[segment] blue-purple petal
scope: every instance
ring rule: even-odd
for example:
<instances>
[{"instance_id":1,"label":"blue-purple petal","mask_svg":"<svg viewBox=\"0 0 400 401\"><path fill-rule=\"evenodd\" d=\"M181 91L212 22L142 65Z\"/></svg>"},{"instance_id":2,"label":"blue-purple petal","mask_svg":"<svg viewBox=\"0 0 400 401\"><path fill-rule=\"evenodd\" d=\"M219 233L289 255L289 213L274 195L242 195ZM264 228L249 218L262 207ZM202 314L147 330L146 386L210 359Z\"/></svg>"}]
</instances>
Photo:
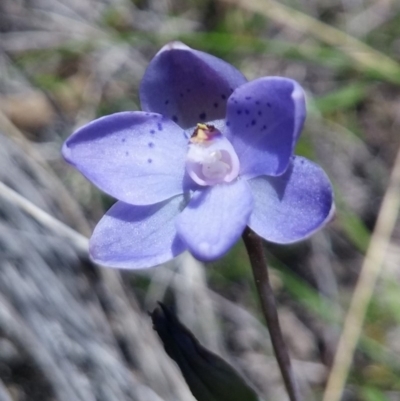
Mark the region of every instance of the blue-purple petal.
<instances>
[{"instance_id":1,"label":"blue-purple petal","mask_svg":"<svg viewBox=\"0 0 400 401\"><path fill-rule=\"evenodd\" d=\"M184 251L186 247L177 235L175 220L180 211L183 198L179 196L162 203L146 206L135 206L118 201L103 217L96 227L90 240L90 256L96 262L105 266L130 269L139 269L148 268L169 261Z\"/></svg>"},{"instance_id":2,"label":"blue-purple petal","mask_svg":"<svg viewBox=\"0 0 400 401\"><path fill-rule=\"evenodd\" d=\"M238 180L233 183L213 186L195 193L187 206L177 219L177 224L178 234L185 243L193 255L200 260L205 261L215 260L225 254L229 249L240 237L248 222L253 206L253 201L251 192L248 183L243 180Z\"/></svg>"},{"instance_id":3,"label":"blue-purple petal","mask_svg":"<svg viewBox=\"0 0 400 401\"><path fill-rule=\"evenodd\" d=\"M150 63L141 82L140 93L141 104L143 110L159 113L178 123L183 128L194 127L197 123L220 119L225 117L227 99L236 88L247 81L239 71L229 64L209 54L200 51L194 50L179 42L172 42L161 49Z\"/></svg>"},{"instance_id":4,"label":"blue-purple petal","mask_svg":"<svg viewBox=\"0 0 400 401\"><path fill-rule=\"evenodd\" d=\"M97 119L79 129L65 142L62 152L66 160L73 165L87 178L102 190L112 196L124 202L139 205L151 204L163 201L173 196L183 193L185 181L185 162L188 140L183 130L174 123L158 114L139 112L122 112Z\"/></svg>"},{"instance_id":5,"label":"blue-purple petal","mask_svg":"<svg viewBox=\"0 0 400 401\"><path fill-rule=\"evenodd\" d=\"M247 83L236 89L228 101L226 121L229 128L227 135L235 148L241 163L241 175L248 179L262 175L280 175L287 169L290 159L293 154L295 145L302 129L306 114L305 100L304 93L299 84L290 79L275 77L267 77L258 79Z\"/></svg>"},{"instance_id":6,"label":"blue-purple petal","mask_svg":"<svg viewBox=\"0 0 400 401\"><path fill-rule=\"evenodd\" d=\"M264 176L255 178L248 181L254 197L254 209L249 221L249 227L266 240L271 242L283 244L296 242L306 238L325 225L332 218L334 213L333 192L329 179L321 168L314 163L302 157L295 157L286 172L278 177L268 177Z\"/></svg>"}]
</instances>

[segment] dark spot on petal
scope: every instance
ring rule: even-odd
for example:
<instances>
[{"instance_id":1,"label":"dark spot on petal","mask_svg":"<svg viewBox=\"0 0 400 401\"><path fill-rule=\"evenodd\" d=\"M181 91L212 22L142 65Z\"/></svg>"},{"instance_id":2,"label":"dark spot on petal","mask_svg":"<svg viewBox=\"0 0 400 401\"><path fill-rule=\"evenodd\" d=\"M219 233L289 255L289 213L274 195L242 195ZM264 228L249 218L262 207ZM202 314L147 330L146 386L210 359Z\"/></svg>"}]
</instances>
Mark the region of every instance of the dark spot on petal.
<instances>
[{"instance_id":1,"label":"dark spot on petal","mask_svg":"<svg viewBox=\"0 0 400 401\"><path fill-rule=\"evenodd\" d=\"M175 115L174 116L173 114L172 119L176 124L178 121L178 117Z\"/></svg>"},{"instance_id":2,"label":"dark spot on petal","mask_svg":"<svg viewBox=\"0 0 400 401\"><path fill-rule=\"evenodd\" d=\"M260 111L258 111L258 115L261 116L262 116L262 112Z\"/></svg>"},{"instance_id":3,"label":"dark spot on petal","mask_svg":"<svg viewBox=\"0 0 400 401\"><path fill-rule=\"evenodd\" d=\"M267 105L268 107L272 107L271 103L268 102Z\"/></svg>"},{"instance_id":4,"label":"dark spot on petal","mask_svg":"<svg viewBox=\"0 0 400 401\"><path fill-rule=\"evenodd\" d=\"M153 142L149 142L148 145L151 149L152 148L154 147L154 143Z\"/></svg>"},{"instance_id":5,"label":"dark spot on petal","mask_svg":"<svg viewBox=\"0 0 400 401\"><path fill-rule=\"evenodd\" d=\"M152 159L150 158L146 161L150 164L152 163Z\"/></svg>"},{"instance_id":6,"label":"dark spot on petal","mask_svg":"<svg viewBox=\"0 0 400 401\"><path fill-rule=\"evenodd\" d=\"M256 121L254 118L251 122L251 124L253 127L256 123Z\"/></svg>"},{"instance_id":7,"label":"dark spot on petal","mask_svg":"<svg viewBox=\"0 0 400 401\"><path fill-rule=\"evenodd\" d=\"M301 159L300 162L302 164L304 164L304 160Z\"/></svg>"},{"instance_id":8,"label":"dark spot on petal","mask_svg":"<svg viewBox=\"0 0 400 401\"><path fill-rule=\"evenodd\" d=\"M150 116L150 113L148 112L145 113L146 116Z\"/></svg>"},{"instance_id":9,"label":"dark spot on petal","mask_svg":"<svg viewBox=\"0 0 400 401\"><path fill-rule=\"evenodd\" d=\"M251 96L246 96L245 99L247 100L251 100Z\"/></svg>"},{"instance_id":10,"label":"dark spot on petal","mask_svg":"<svg viewBox=\"0 0 400 401\"><path fill-rule=\"evenodd\" d=\"M165 105L169 104L169 100L165 100Z\"/></svg>"},{"instance_id":11,"label":"dark spot on petal","mask_svg":"<svg viewBox=\"0 0 400 401\"><path fill-rule=\"evenodd\" d=\"M218 102L215 102L214 104L214 108L218 108L219 105Z\"/></svg>"},{"instance_id":12,"label":"dark spot on petal","mask_svg":"<svg viewBox=\"0 0 400 401\"><path fill-rule=\"evenodd\" d=\"M199 119L203 121L206 119L206 113L204 112L199 115Z\"/></svg>"},{"instance_id":13,"label":"dark spot on petal","mask_svg":"<svg viewBox=\"0 0 400 401\"><path fill-rule=\"evenodd\" d=\"M249 110L246 109L245 111L246 115L249 115Z\"/></svg>"},{"instance_id":14,"label":"dark spot on petal","mask_svg":"<svg viewBox=\"0 0 400 401\"><path fill-rule=\"evenodd\" d=\"M257 104L255 105L260 105L260 102L258 101L254 102Z\"/></svg>"},{"instance_id":15,"label":"dark spot on petal","mask_svg":"<svg viewBox=\"0 0 400 401\"><path fill-rule=\"evenodd\" d=\"M180 96L182 99L184 95L181 91Z\"/></svg>"},{"instance_id":16,"label":"dark spot on petal","mask_svg":"<svg viewBox=\"0 0 400 401\"><path fill-rule=\"evenodd\" d=\"M161 123L158 123L157 126L158 130L161 131L162 131L163 128Z\"/></svg>"},{"instance_id":17,"label":"dark spot on petal","mask_svg":"<svg viewBox=\"0 0 400 401\"><path fill-rule=\"evenodd\" d=\"M242 110L238 109L237 112L238 115L242 114Z\"/></svg>"},{"instance_id":18,"label":"dark spot on petal","mask_svg":"<svg viewBox=\"0 0 400 401\"><path fill-rule=\"evenodd\" d=\"M125 155L128 156L129 154L128 150L127 152L126 150Z\"/></svg>"},{"instance_id":19,"label":"dark spot on petal","mask_svg":"<svg viewBox=\"0 0 400 401\"><path fill-rule=\"evenodd\" d=\"M222 94L221 97L224 101L226 99L226 95L224 94Z\"/></svg>"},{"instance_id":20,"label":"dark spot on petal","mask_svg":"<svg viewBox=\"0 0 400 401\"><path fill-rule=\"evenodd\" d=\"M192 92L191 91L191 89L189 88L185 91L188 93Z\"/></svg>"},{"instance_id":21,"label":"dark spot on petal","mask_svg":"<svg viewBox=\"0 0 400 401\"><path fill-rule=\"evenodd\" d=\"M122 142L126 142L126 138L122 138Z\"/></svg>"},{"instance_id":22,"label":"dark spot on petal","mask_svg":"<svg viewBox=\"0 0 400 401\"><path fill-rule=\"evenodd\" d=\"M155 130L150 130L150 134L155 134Z\"/></svg>"},{"instance_id":23,"label":"dark spot on petal","mask_svg":"<svg viewBox=\"0 0 400 401\"><path fill-rule=\"evenodd\" d=\"M267 128L267 126L265 125L263 125L262 130L268 129Z\"/></svg>"}]
</instances>

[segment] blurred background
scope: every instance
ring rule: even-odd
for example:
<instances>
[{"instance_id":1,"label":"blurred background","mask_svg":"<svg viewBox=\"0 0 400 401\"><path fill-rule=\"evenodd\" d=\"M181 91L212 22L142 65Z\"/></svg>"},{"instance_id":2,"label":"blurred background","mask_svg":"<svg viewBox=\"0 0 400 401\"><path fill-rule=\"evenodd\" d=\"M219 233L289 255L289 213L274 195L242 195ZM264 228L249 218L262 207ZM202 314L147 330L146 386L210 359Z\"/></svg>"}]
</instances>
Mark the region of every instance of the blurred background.
<instances>
[{"instance_id":1,"label":"blurred background","mask_svg":"<svg viewBox=\"0 0 400 401\"><path fill-rule=\"evenodd\" d=\"M267 401L287 399L259 308L244 245L240 242L223 260L204 266L186 254L166 266L142 272L117 271L93 266L86 257L86 237L113 200L102 194L60 158L60 146L75 128L101 115L127 110L139 110L138 86L148 62L167 41L180 40L194 48L214 54L238 67L249 80L266 75L280 75L298 80L307 92L309 115L296 152L321 164L335 185L337 214L333 222L309 240L289 247L265 245L284 333L305 400L318 400L322 396L341 329L400 143L400 2L396 0L287 0L280 2L254 0L0 0L0 401L17 401L194 401L174 363L165 355L147 314L160 299L174 308L180 318L206 346L221 355L243 373ZM397 225L374 294L342 399L376 401L400 400L400 226Z\"/></svg>"}]
</instances>

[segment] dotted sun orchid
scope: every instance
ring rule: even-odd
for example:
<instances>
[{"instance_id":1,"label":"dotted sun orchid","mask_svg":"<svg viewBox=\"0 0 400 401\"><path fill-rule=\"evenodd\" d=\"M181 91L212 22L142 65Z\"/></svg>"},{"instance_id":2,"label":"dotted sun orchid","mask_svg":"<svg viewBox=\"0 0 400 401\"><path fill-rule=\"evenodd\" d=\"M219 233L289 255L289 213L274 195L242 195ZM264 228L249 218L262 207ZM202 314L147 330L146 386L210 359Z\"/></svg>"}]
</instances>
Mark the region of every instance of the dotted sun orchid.
<instances>
[{"instance_id":1,"label":"dotted sun orchid","mask_svg":"<svg viewBox=\"0 0 400 401\"><path fill-rule=\"evenodd\" d=\"M214 260L224 255L240 237L247 226L267 241L283 244L295 242L306 238L329 221L334 209L331 184L321 168L305 158L294 156L294 149L302 129L306 113L304 91L294 80L278 77L264 77L248 82L244 76L231 65L209 54L192 49L179 42L173 42L163 47L149 64L140 85L140 98L143 111L121 112L97 119L77 130L63 145L63 154L65 159L102 190L119 200L97 224L90 241L90 253L93 260L103 265L125 268L145 268L166 262L186 250L202 261Z\"/></svg>"}]
</instances>

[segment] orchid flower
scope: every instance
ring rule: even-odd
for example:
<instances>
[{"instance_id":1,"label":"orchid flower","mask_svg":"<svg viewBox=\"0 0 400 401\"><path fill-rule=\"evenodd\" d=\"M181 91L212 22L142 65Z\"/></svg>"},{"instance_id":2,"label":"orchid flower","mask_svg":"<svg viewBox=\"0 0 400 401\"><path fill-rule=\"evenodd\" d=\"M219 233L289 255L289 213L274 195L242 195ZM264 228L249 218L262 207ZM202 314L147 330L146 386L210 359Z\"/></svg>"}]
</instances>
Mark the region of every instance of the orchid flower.
<instances>
[{"instance_id":1,"label":"orchid flower","mask_svg":"<svg viewBox=\"0 0 400 401\"><path fill-rule=\"evenodd\" d=\"M65 143L62 150L65 159L102 190L118 200L98 223L90 240L90 255L94 261L107 266L135 269L151 267L168 261L188 249L198 260L211 261L223 256L240 237L247 226L267 241L282 244L292 243L306 238L326 224L333 215L334 208L332 187L325 173L319 166L303 157L294 156L294 150L303 126L306 114L305 95L300 85L291 79L276 77L263 77L249 82L235 67L211 55L192 49L179 42L173 42L163 47L149 64L140 85L140 98L143 111L120 112L94 120L76 131Z\"/></svg>"}]
</instances>

